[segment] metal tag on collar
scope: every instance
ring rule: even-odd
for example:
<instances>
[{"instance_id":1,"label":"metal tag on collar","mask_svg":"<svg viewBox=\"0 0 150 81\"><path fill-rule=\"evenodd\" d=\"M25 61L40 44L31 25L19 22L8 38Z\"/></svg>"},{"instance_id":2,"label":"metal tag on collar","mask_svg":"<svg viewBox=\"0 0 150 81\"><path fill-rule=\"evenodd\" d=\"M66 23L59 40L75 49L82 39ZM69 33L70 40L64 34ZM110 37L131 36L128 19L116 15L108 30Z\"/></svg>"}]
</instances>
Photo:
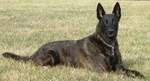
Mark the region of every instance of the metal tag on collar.
<instances>
[{"instance_id":1,"label":"metal tag on collar","mask_svg":"<svg viewBox=\"0 0 150 81\"><path fill-rule=\"evenodd\" d=\"M115 47L111 46L112 55L114 56L114 48Z\"/></svg>"}]
</instances>

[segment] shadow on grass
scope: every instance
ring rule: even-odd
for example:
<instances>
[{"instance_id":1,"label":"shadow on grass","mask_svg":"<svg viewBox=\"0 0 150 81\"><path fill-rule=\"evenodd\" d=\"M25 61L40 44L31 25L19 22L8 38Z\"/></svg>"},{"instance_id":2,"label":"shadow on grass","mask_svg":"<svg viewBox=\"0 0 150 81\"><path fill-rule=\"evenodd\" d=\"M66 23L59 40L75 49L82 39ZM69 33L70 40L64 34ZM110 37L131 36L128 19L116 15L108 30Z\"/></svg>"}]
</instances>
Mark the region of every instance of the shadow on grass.
<instances>
[{"instance_id":1,"label":"shadow on grass","mask_svg":"<svg viewBox=\"0 0 150 81\"><path fill-rule=\"evenodd\" d=\"M137 56L139 57L135 57L131 59L127 59L123 60L123 63L125 67L130 68L128 67L133 67L135 64L140 65L144 67L144 63L150 61L150 57L143 57Z\"/></svg>"}]
</instances>

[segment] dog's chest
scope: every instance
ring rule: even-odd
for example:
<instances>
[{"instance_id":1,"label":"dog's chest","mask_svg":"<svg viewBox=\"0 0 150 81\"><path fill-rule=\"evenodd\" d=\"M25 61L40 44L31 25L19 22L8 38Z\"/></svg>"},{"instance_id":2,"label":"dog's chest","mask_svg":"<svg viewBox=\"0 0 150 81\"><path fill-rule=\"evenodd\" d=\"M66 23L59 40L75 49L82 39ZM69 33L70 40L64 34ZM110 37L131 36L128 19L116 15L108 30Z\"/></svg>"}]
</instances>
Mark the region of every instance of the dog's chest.
<instances>
[{"instance_id":1,"label":"dog's chest","mask_svg":"<svg viewBox=\"0 0 150 81\"><path fill-rule=\"evenodd\" d=\"M115 70L115 66L117 63L117 55L115 54L114 56L110 55L108 55L108 53L111 54L111 50L106 50L108 51L104 50L97 50L94 52L92 53L94 54L90 53L92 54L88 57L94 62L92 62L93 68L97 71L110 71Z\"/></svg>"}]
</instances>

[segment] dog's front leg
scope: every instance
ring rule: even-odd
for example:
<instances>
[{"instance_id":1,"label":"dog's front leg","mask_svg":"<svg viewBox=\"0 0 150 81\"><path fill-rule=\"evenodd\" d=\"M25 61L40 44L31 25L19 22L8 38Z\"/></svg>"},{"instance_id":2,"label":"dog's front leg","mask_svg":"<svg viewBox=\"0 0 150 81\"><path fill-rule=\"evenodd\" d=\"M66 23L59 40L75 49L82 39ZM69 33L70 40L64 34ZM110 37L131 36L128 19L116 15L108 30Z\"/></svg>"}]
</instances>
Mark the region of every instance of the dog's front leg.
<instances>
[{"instance_id":1,"label":"dog's front leg","mask_svg":"<svg viewBox=\"0 0 150 81\"><path fill-rule=\"evenodd\" d=\"M144 78L144 75L139 72L134 70L130 70L125 68L121 65L120 67L117 67L116 71L118 74L122 74L130 77L136 78L136 77L140 78Z\"/></svg>"}]
</instances>

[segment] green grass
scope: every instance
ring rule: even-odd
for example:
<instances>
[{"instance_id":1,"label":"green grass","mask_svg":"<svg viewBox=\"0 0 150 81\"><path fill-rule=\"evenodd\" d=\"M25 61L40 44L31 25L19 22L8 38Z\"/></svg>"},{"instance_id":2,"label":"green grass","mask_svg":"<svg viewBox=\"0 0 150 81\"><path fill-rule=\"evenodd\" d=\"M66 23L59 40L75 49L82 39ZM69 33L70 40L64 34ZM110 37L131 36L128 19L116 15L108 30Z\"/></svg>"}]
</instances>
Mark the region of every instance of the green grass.
<instances>
[{"instance_id":1,"label":"green grass","mask_svg":"<svg viewBox=\"0 0 150 81\"><path fill-rule=\"evenodd\" d=\"M98 23L96 16L96 7L99 0L0 0L0 54L7 51L16 53L20 55L31 55L42 45L48 42L60 40L80 39L91 34L95 31L96 24ZM118 38L119 43L124 65L128 68L140 71L142 73L148 78L141 80L142 81L150 81L150 13L150 2L142 1L136 2L138 1L119 1L122 9L122 17L120 23ZM30 63L18 62L10 59L6 59L0 56L0 81L141 81L139 79L135 79L111 73L98 73L90 71L85 69L79 68L74 68L63 66L58 66L48 69L44 68L46 67L35 66ZM114 5L117 1L107 1L109 2L100 1L104 8L107 13L111 13Z\"/></svg>"}]
</instances>

